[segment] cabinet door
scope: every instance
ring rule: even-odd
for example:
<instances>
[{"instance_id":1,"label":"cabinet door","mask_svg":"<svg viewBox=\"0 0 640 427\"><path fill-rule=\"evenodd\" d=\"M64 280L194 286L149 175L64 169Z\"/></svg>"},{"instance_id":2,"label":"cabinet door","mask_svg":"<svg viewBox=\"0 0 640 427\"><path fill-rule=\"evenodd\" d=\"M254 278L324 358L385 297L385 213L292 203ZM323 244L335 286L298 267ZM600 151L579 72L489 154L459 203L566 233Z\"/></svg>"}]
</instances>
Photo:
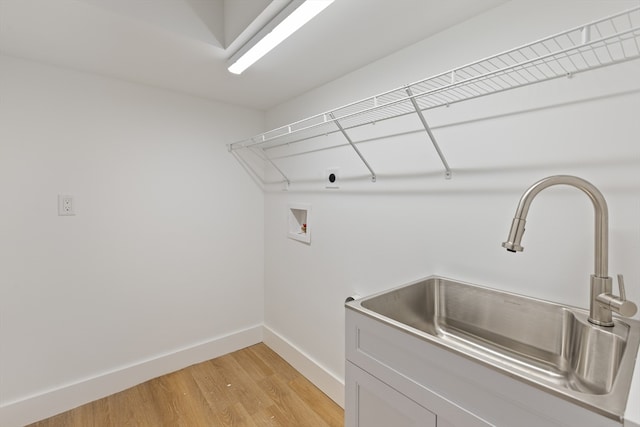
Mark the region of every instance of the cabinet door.
<instances>
[{"instance_id":1,"label":"cabinet door","mask_svg":"<svg viewBox=\"0 0 640 427\"><path fill-rule=\"evenodd\" d=\"M436 416L426 409L381 381L351 363L347 361L346 370L346 393L345 416L345 427L436 427Z\"/></svg>"}]
</instances>

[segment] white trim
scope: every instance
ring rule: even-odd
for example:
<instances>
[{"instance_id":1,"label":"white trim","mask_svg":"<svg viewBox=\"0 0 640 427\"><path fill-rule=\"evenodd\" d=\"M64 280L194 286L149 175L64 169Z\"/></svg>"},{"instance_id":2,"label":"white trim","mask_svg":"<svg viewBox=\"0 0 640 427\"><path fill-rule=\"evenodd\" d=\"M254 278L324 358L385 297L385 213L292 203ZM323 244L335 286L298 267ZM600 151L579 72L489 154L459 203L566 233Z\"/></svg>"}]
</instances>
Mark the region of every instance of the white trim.
<instances>
[{"instance_id":1,"label":"white trim","mask_svg":"<svg viewBox=\"0 0 640 427\"><path fill-rule=\"evenodd\" d=\"M264 343L278 354L334 401L339 405L344 408L344 399L345 395L344 382L324 367L310 356L283 337L265 325L263 333L263 339Z\"/></svg>"},{"instance_id":2,"label":"white trim","mask_svg":"<svg viewBox=\"0 0 640 427\"><path fill-rule=\"evenodd\" d=\"M4 403L0 406L0 425L4 427L19 427L38 421L87 403L110 395L171 372L262 342L263 329L261 325L256 325L246 329L237 331L161 355L85 379L18 400Z\"/></svg>"}]
</instances>

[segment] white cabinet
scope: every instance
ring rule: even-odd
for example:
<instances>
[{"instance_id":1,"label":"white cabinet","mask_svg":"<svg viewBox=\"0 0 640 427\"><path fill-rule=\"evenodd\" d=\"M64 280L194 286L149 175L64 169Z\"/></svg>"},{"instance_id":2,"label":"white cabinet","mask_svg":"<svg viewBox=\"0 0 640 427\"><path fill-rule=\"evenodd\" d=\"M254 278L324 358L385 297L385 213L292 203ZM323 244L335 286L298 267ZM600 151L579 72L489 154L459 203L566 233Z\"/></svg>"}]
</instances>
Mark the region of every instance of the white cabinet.
<instances>
[{"instance_id":1,"label":"white cabinet","mask_svg":"<svg viewBox=\"0 0 640 427\"><path fill-rule=\"evenodd\" d=\"M346 366L345 427L427 427L431 426L444 427L487 427L491 425L453 402L418 383L405 372L416 370L426 373L433 370L433 375L440 375L429 364L417 359L414 354L421 348L402 342L406 338L402 332L347 308L346 319Z\"/></svg>"},{"instance_id":2,"label":"white cabinet","mask_svg":"<svg viewBox=\"0 0 640 427\"><path fill-rule=\"evenodd\" d=\"M376 378L351 363L347 361L346 374L346 407L345 414L346 426L369 427L436 427L436 416L431 412Z\"/></svg>"},{"instance_id":3,"label":"white cabinet","mask_svg":"<svg viewBox=\"0 0 640 427\"><path fill-rule=\"evenodd\" d=\"M508 427L621 427L621 423L605 417L462 356L456 353L351 309L346 309L346 378L345 427L437 426L442 427L485 427L489 426Z\"/></svg>"}]
</instances>

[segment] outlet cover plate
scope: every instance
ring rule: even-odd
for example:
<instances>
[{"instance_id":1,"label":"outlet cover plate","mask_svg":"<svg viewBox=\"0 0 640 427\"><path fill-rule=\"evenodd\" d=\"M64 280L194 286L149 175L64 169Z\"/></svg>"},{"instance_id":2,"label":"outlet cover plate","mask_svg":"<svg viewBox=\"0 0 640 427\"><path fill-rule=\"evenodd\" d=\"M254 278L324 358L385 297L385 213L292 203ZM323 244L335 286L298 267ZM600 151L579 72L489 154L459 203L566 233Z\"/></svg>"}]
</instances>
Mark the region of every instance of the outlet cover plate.
<instances>
[{"instance_id":1,"label":"outlet cover plate","mask_svg":"<svg viewBox=\"0 0 640 427\"><path fill-rule=\"evenodd\" d=\"M75 206L73 196L69 195L58 195L58 216L75 216Z\"/></svg>"}]
</instances>

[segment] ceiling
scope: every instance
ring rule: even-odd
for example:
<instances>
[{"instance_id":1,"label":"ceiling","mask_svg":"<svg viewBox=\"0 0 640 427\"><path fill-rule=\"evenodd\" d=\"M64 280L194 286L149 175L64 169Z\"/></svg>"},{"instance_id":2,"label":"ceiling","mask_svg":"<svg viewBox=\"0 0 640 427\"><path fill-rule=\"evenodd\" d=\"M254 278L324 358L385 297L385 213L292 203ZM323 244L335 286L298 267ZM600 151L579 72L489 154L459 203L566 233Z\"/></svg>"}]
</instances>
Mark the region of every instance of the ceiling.
<instances>
[{"instance_id":1,"label":"ceiling","mask_svg":"<svg viewBox=\"0 0 640 427\"><path fill-rule=\"evenodd\" d=\"M289 0L0 0L0 53L161 87L246 107L267 109L366 65L389 54L505 2L507 0L337 0L309 23L238 77L226 71L227 59L273 16L287 4Z\"/></svg>"}]
</instances>

